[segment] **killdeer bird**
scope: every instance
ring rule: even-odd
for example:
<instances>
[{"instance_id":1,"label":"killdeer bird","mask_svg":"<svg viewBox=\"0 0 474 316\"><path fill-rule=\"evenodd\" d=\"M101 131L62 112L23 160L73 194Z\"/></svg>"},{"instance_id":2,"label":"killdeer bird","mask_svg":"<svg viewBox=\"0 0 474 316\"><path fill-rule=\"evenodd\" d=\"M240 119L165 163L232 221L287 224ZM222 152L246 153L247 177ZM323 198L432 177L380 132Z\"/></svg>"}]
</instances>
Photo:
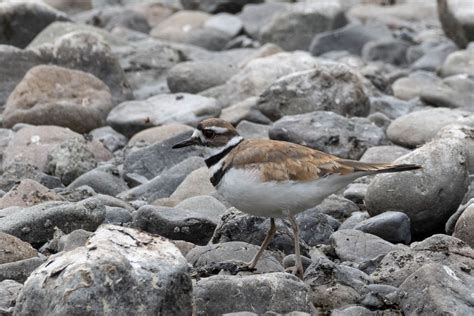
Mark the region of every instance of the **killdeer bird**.
<instances>
[{"instance_id":1,"label":"killdeer bird","mask_svg":"<svg viewBox=\"0 0 474 316\"><path fill-rule=\"evenodd\" d=\"M276 232L275 218L287 217L291 224L294 235L296 262L293 272L302 278L303 272L299 246L299 228L294 216L320 203L325 198L343 188L357 178L367 175L386 172L398 172L419 169L420 166L411 164L367 163L345 159L300 145L288 142L271 140L245 140L230 123L221 119L212 118L201 121L190 138L172 146L178 148L195 145L204 146L210 155L205 161L210 171L210 180L220 194L240 211L257 216L270 217L271 226L259 250L251 261L247 264L249 269L254 269L260 257Z\"/></svg>"}]
</instances>

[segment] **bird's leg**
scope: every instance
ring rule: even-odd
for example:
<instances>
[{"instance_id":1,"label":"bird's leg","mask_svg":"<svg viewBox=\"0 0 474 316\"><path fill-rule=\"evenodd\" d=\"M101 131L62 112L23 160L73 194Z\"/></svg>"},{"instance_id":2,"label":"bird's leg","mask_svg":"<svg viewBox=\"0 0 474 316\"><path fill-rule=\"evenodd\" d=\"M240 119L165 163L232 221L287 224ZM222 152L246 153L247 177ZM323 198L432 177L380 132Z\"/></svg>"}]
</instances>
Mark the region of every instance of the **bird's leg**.
<instances>
[{"instance_id":1,"label":"bird's leg","mask_svg":"<svg viewBox=\"0 0 474 316\"><path fill-rule=\"evenodd\" d=\"M260 248L252 260L247 264L250 269L254 269L259 259L271 241L276 231L275 219L274 218L270 218L270 227L264 240L260 247Z\"/></svg>"},{"instance_id":2,"label":"bird's leg","mask_svg":"<svg viewBox=\"0 0 474 316\"><path fill-rule=\"evenodd\" d=\"M299 231L299 227L293 215L292 215L289 211L287 215L292 227L294 236L295 262L295 266L293 270L293 274L297 275L300 279L303 279L303 275L304 271L300 252L300 244Z\"/></svg>"}]
</instances>

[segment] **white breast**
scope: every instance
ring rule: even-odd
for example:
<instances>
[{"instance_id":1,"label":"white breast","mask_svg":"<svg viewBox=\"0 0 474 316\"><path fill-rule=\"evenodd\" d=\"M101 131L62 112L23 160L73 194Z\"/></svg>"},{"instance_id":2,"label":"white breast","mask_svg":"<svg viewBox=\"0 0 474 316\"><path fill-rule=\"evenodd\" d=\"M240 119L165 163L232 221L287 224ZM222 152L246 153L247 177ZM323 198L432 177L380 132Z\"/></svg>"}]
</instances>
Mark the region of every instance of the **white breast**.
<instances>
[{"instance_id":1,"label":"white breast","mask_svg":"<svg viewBox=\"0 0 474 316\"><path fill-rule=\"evenodd\" d=\"M343 188L357 178L365 174L353 174L344 176L338 175L331 175L324 178L309 182L281 181L262 182L260 176L259 170L253 169L237 169L233 168L224 175L217 187L218 192L224 196L228 201L241 211L258 216L271 217L282 217L288 212L295 214L301 212L318 204L325 198Z\"/></svg>"}]
</instances>

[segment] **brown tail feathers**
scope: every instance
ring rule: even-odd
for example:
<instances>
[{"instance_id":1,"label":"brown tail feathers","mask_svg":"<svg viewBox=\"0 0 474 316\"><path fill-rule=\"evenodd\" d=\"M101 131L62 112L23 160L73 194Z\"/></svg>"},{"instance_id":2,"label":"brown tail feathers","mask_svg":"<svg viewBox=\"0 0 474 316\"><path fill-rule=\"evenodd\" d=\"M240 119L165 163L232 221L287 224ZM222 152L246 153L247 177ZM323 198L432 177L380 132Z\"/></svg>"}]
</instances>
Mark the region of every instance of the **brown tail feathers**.
<instances>
[{"instance_id":1,"label":"brown tail feathers","mask_svg":"<svg viewBox=\"0 0 474 316\"><path fill-rule=\"evenodd\" d=\"M381 163L366 163L357 161L347 160L340 160L346 165L352 167L354 172L359 171L373 173L381 173L398 172L415 170L423 168L419 165L413 164L403 164Z\"/></svg>"}]
</instances>

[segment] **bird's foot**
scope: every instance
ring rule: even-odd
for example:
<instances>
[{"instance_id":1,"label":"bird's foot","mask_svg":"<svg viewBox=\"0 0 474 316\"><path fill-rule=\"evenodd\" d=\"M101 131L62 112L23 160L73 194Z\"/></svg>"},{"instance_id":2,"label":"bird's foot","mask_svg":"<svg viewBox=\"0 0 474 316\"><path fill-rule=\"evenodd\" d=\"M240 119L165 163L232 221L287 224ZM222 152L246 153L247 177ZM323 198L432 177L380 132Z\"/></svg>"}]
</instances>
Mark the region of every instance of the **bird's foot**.
<instances>
[{"instance_id":1,"label":"bird's foot","mask_svg":"<svg viewBox=\"0 0 474 316\"><path fill-rule=\"evenodd\" d=\"M304 272L303 267L302 265L298 266L292 266L285 269L285 272L290 273L296 276L302 280L303 280L303 276Z\"/></svg>"}]
</instances>

